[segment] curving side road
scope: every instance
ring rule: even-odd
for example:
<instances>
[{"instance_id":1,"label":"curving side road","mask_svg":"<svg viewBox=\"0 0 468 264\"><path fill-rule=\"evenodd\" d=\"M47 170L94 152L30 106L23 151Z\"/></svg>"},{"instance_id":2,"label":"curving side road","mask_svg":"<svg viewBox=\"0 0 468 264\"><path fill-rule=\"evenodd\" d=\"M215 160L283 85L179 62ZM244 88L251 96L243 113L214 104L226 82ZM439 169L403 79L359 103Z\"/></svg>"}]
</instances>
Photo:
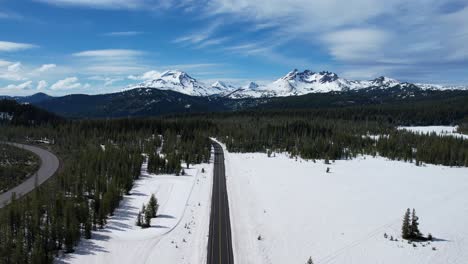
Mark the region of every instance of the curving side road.
<instances>
[{"instance_id":1,"label":"curving side road","mask_svg":"<svg viewBox=\"0 0 468 264\"><path fill-rule=\"evenodd\" d=\"M40 159L41 163L40 167L38 171L22 183L15 187L1 194L0 195L0 208L4 207L4 206L10 202L13 193L16 193L16 197L20 197L32 191L35 187L40 185L48 179L55 174L59 167L59 159L55 155L48 151L39 147L34 146L15 143L3 142L29 151L30 151L36 154Z\"/></svg>"}]
</instances>

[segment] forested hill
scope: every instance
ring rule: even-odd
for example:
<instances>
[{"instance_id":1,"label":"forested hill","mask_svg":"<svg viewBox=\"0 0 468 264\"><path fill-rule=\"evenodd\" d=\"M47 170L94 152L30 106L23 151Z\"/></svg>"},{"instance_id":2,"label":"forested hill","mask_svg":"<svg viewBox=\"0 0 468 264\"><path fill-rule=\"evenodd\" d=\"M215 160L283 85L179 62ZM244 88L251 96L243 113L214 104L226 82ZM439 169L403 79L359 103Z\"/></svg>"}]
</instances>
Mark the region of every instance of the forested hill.
<instances>
[{"instance_id":1,"label":"forested hill","mask_svg":"<svg viewBox=\"0 0 468 264\"><path fill-rule=\"evenodd\" d=\"M383 111L383 115L398 119L407 118L402 115L413 117L415 112L419 120L421 115L426 115L432 120L435 113L436 124L452 122L468 115L468 91L445 91L423 90L416 87L397 87L385 89L371 88L354 91L307 94L308 95L270 98L254 98L234 99L216 96L201 97L197 96L191 96L176 92L145 88L135 89L117 93L96 95L72 95L50 98L44 101L34 103L35 105L63 116L74 118L109 118L132 117L147 117L173 114L225 112L244 110L255 111L259 110L312 109L336 109L353 107L355 114L362 106L367 109L359 115L367 114L368 109L375 109L372 111ZM430 123L423 119L421 123Z\"/></svg>"},{"instance_id":2,"label":"forested hill","mask_svg":"<svg viewBox=\"0 0 468 264\"><path fill-rule=\"evenodd\" d=\"M213 112L230 110L225 102L226 100L219 98L199 97L187 95L171 91L167 91L155 89L146 89L142 88L116 93L96 95L89 95L79 94L57 97L41 102L34 104L40 107L63 116L74 118L108 118L158 116L166 114L177 113Z\"/></svg>"},{"instance_id":3,"label":"forested hill","mask_svg":"<svg viewBox=\"0 0 468 264\"><path fill-rule=\"evenodd\" d=\"M2 99L4 100L0 100L0 123L9 123L17 125L38 125L48 123L58 123L63 121L64 119L56 114L47 111L33 105L27 104L21 104L14 100Z\"/></svg>"}]
</instances>

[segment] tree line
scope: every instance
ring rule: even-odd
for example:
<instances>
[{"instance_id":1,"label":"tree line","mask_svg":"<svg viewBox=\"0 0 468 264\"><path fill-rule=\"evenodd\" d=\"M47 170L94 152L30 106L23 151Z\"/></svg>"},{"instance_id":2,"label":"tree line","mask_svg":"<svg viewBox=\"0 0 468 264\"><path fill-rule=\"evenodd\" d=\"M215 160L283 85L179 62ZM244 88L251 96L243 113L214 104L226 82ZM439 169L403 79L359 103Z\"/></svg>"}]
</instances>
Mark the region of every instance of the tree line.
<instances>
[{"instance_id":1,"label":"tree line","mask_svg":"<svg viewBox=\"0 0 468 264\"><path fill-rule=\"evenodd\" d=\"M144 158L142 153L148 154L148 171L155 173L182 173L182 169L197 163L209 161L211 146L209 137L215 137L224 142L231 152L288 152L292 155L310 159L349 159L361 154L380 155L393 159L411 162L440 164L454 166L468 166L468 140L433 135L418 135L395 129L395 121L371 115L366 117L364 113L372 113L375 109L364 110L358 115L337 109L321 110L309 110L277 112L266 111L212 114L158 118L106 120L80 120L38 124L1 124L0 140L16 141L21 142L30 139L46 138L55 144L47 145L60 157L62 165L60 171L47 182L25 197L14 197L14 202L0 210L0 249L1 263L51 263L54 257L61 252L72 252L78 241L92 237L92 230L104 227L108 216L113 214L124 194L128 193L139 176ZM411 124L412 117L406 121ZM402 111L401 118L406 116Z\"/></svg>"}]
</instances>

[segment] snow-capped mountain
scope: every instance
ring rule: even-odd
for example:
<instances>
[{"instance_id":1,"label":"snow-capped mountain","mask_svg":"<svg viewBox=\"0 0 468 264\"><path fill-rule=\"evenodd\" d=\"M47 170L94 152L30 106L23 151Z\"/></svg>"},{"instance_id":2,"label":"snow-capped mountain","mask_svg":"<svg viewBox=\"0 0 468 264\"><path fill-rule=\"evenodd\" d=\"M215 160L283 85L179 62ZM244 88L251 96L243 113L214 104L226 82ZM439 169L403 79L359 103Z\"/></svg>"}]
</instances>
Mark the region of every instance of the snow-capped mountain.
<instances>
[{"instance_id":1,"label":"snow-capped mountain","mask_svg":"<svg viewBox=\"0 0 468 264\"><path fill-rule=\"evenodd\" d=\"M144 82L134 85L129 86L124 90L128 90L138 88L154 88L162 90L170 90L181 93L194 96L209 96L218 93L223 90L218 87L211 87L204 84L198 81L190 76L186 73L181 71L175 70L170 70L161 74L158 78L144 81Z\"/></svg>"},{"instance_id":2,"label":"snow-capped mountain","mask_svg":"<svg viewBox=\"0 0 468 264\"><path fill-rule=\"evenodd\" d=\"M245 89L244 93L248 92L249 95L252 95L252 90L254 91L253 97L280 97L298 95L302 95L312 93L322 93L354 90L372 87L387 88L402 84L398 81L387 77L380 77L373 80L363 81L348 80L340 77L335 73L326 71L316 72L306 70L301 72L295 69L283 77L269 84L251 89Z\"/></svg>"},{"instance_id":3,"label":"snow-capped mountain","mask_svg":"<svg viewBox=\"0 0 468 264\"><path fill-rule=\"evenodd\" d=\"M316 72L308 70L300 71L295 69L275 81L265 85L259 85L255 82L251 82L244 86L237 86L221 81L208 85L193 78L184 72L175 70L170 70L163 73L157 78L134 85L128 86L125 90L137 88L154 88L162 90L170 90L193 96L219 96L233 98L281 97L303 95L311 93L319 93L338 92L363 89L367 88L378 89L386 89L398 86L403 87L415 86L412 84L403 82L383 76L370 80L350 80L340 77L335 73L326 71ZM415 84L423 90L468 90L468 87L458 86L448 86L425 84Z\"/></svg>"},{"instance_id":4,"label":"snow-capped mountain","mask_svg":"<svg viewBox=\"0 0 468 264\"><path fill-rule=\"evenodd\" d=\"M416 83L415 85L425 90L468 90L468 85L448 85L432 84L428 84Z\"/></svg>"}]
</instances>

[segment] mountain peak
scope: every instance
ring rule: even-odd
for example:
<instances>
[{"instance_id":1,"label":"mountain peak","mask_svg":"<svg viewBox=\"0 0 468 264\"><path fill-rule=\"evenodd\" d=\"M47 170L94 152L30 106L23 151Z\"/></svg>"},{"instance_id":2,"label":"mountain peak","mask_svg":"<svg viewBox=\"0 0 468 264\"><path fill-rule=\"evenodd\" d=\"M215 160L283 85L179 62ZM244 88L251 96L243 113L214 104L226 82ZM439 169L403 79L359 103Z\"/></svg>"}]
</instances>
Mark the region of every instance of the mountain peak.
<instances>
[{"instance_id":1,"label":"mountain peak","mask_svg":"<svg viewBox=\"0 0 468 264\"><path fill-rule=\"evenodd\" d=\"M295 78L299 72L298 69L294 69L288 73L283 77L280 79L286 80L290 80Z\"/></svg>"},{"instance_id":2,"label":"mountain peak","mask_svg":"<svg viewBox=\"0 0 468 264\"><path fill-rule=\"evenodd\" d=\"M389 87L390 86L394 86L398 84L400 84L400 82L394 79L383 76L381 76L369 81L373 84L371 85L380 86L385 86Z\"/></svg>"},{"instance_id":3,"label":"mountain peak","mask_svg":"<svg viewBox=\"0 0 468 264\"><path fill-rule=\"evenodd\" d=\"M245 87L246 89L250 89L254 90L260 87L259 86L257 83L253 82L249 82Z\"/></svg>"},{"instance_id":4,"label":"mountain peak","mask_svg":"<svg viewBox=\"0 0 468 264\"><path fill-rule=\"evenodd\" d=\"M229 85L228 85L222 81L217 81L211 85L212 87L225 88L229 87Z\"/></svg>"},{"instance_id":5,"label":"mountain peak","mask_svg":"<svg viewBox=\"0 0 468 264\"><path fill-rule=\"evenodd\" d=\"M190 76L186 73L182 71L178 70L167 70L158 77L153 79L147 80L141 83L134 85L129 86L126 90L130 89L139 88L153 88L163 90L170 90L178 92L189 95L198 96L206 96L211 95L217 91L212 89L211 89L204 84L198 81Z\"/></svg>"}]
</instances>

